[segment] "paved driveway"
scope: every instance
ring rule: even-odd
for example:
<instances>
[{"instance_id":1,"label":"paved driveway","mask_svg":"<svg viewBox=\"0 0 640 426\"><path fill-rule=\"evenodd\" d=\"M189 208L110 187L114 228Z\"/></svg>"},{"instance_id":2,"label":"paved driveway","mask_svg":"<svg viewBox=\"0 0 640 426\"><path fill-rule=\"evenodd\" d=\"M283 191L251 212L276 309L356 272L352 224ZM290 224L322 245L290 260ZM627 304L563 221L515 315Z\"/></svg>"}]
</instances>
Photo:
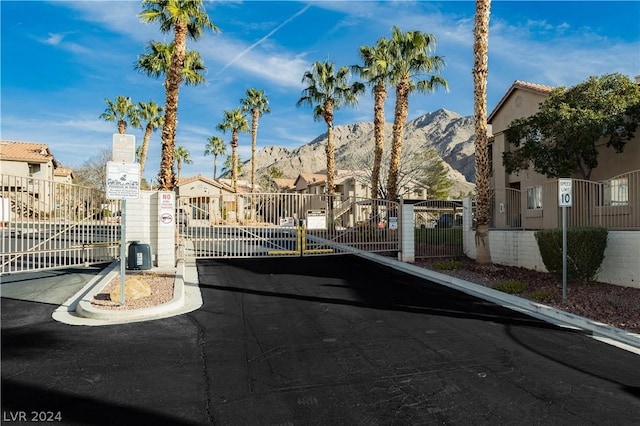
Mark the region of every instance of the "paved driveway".
<instances>
[{"instance_id":1,"label":"paved driveway","mask_svg":"<svg viewBox=\"0 0 640 426\"><path fill-rule=\"evenodd\" d=\"M517 424L572 425L632 425L640 418L640 357L573 331L559 328L435 284L351 256L213 261L198 261L198 270L204 305L190 314L150 322L101 327L68 326L49 319L56 305L2 298L2 415L34 411L60 411L64 424L117 424L324 425L401 425L414 424L507 425Z\"/></svg>"}]
</instances>

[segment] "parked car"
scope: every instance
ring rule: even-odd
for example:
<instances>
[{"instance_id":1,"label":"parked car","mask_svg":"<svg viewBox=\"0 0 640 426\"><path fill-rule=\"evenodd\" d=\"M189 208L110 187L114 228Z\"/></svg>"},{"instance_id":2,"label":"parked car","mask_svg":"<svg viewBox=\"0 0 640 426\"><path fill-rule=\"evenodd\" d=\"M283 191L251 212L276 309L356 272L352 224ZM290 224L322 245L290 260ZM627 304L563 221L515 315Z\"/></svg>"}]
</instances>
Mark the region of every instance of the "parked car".
<instances>
[{"instance_id":1,"label":"parked car","mask_svg":"<svg viewBox=\"0 0 640 426\"><path fill-rule=\"evenodd\" d=\"M436 228L443 228L462 227L462 216L460 215L446 214L442 214L438 219L436 224Z\"/></svg>"}]
</instances>

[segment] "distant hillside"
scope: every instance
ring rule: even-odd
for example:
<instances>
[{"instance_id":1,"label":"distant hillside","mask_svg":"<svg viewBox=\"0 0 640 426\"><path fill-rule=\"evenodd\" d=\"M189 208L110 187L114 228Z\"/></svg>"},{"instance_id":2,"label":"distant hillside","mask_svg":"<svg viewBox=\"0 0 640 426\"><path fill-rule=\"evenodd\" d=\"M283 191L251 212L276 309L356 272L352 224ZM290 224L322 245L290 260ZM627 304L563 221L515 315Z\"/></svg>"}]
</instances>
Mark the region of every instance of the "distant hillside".
<instances>
[{"instance_id":1,"label":"distant hillside","mask_svg":"<svg viewBox=\"0 0 640 426\"><path fill-rule=\"evenodd\" d=\"M473 190L475 177L474 154L474 125L472 117L463 117L451 111L441 109L408 122L405 128L403 151L412 152L430 147L434 148L450 167L450 176L456 183L450 192L453 197L462 192L467 193ZM262 149L256 153L256 174L260 177L269 167L274 166L283 171L285 177L295 178L300 172L316 172L326 169L326 157L324 147L326 143L326 133L298 148L291 150L281 147L270 146ZM337 126L334 129L336 152L336 165L339 170L353 168L353 158L365 158L373 149L373 121ZM391 141L392 123L386 125L386 148L390 149ZM250 160L243 169L246 171L250 170ZM243 179L249 177L245 172Z\"/></svg>"}]
</instances>

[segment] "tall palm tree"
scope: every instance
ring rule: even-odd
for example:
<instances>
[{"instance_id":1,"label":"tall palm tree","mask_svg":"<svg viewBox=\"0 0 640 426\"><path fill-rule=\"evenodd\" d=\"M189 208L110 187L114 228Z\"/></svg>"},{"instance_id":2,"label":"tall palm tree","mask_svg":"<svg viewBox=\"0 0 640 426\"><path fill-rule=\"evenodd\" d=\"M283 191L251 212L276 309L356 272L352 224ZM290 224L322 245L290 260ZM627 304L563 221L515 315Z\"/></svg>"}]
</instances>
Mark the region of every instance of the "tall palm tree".
<instances>
[{"instance_id":1,"label":"tall palm tree","mask_svg":"<svg viewBox=\"0 0 640 426\"><path fill-rule=\"evenodd\" d=\"M237 193L238 158L238 151L237 153L238 146L239 132L245 132L249 131L248 122L243 112L242 108L237 108L230 111L224 111L224 118L222 122L218 124L217 129L225 133L231 131L232 163L231 171L232 179L232 184L233 190Z\"/></svg>"},{"instance_id":2,"label":"tall palm tree","mask_svg":"<svg viewBox=\"0 0 640 426\"><path fill-rule=\"evenodd\" d=\"M251 88L246 91L246 97L241 100L243 110L251 113L252 122L251 127L252 144L251 147L251 192L254 193L255 171L256 167L255 162L255 154L257 142L257 137L258 123L259 119L263 114L271 112L269 105L268 107L269 100L264 91Z\"/></svg>"},{"instance_id":3,"label":"tall palm tree","mask_svg":"<svg viewBox=\"0 0 640 426\"><path fill-rule=\"evenodd\" d=\"M214 157L213 164L213 179L216 180L216 167L217 159L218 155L226 155L226 146L223 139L218 136L212 136L207 139L208 142L205 146L204 156L211 155Z\"/></svg>"},{"instance_id":4,"label":"tall palm tree","mask_svg":"<svg viewBox=\"0 0 640 426\"><path fill-rule=\"evenodd\" d=\"M147 156L149 141L153 132L162 126L164 118L162 112L163 112L163 108L155 103L152 99L148 103L142 102L138 102L139 121L146 123L144 126L145 132L143 138L143 142L140 149L139 161L140 165L140 174L142 177Z\"/></svg>"},{"instance_id":5,"label":"tall palm tree","mask_svg":"<svg viewBox=\"0 0 640 426\"><path fill-rule=\"evenodd\" d=\"M170 66L167 70L164 84L166 93L165 114L165 121L162 132L162 155L158 180L159 190L172 190L176 184L173 168L173 161L177 120L179 87L183 79L183 72L187 50L187 37L197 41L202 37L205 29L219 30L211 21L204 6L203 0L142 0L143 11L139 15L140 20L144 23L158 22L163 33L173 32L173 48L171 54Z\"/></svg>"},{"instance_id":6,"label":"tall palm tree","mask_svg":"<svg viewBox=\"0 0 640 426\"><path fill-rule=\"evenodd\" d=\"M359 50L363 65L357 65L353 67L359 74L363 78L371 85L374 97L374 158L371 183L373 198L378 198L380 194L380 174L385 138L385 111L384 106L387 96L387 85L390 79L391 65L392 59L390 55L388 40L382 37L377 42L375 46L361 46Z\"/></svg>"},{"instance_id":7,"label":"tall palm tree","mask_svg":"<svg viewBox=\"0 0 640 426\"><path fill-rule=\"evenodd\" d=\"M476 5L474 31L474 66L473 70L474 90L475 145L476 206L476 217L477 221L476 230L476 262L481 265L490 264L491 260L489 241L489 177L490 171L489 167L486 100L487 93L488 57L488 40L489 28L490 0L476 0Z\"/></svg>"},{"instance_id":8,"label":"tall palm tree","mask_svg":"<svg viewBox=\"0 0 640 426\"><path fill-rule=\"evenodd\" d=\"M139 123L138 110L136 104L132 103L131 98L123 96L117 96L114 102L106 98L107 107L103 113L98 117L110 122L117 122L118 134L125 134L128 123L135 127L139 127Z\"/></svg>"},{"instance_id":9,"label":"tall palm tree","mask_svg":"<svg viewBox=\"0 0 640 426\"><path fill-rule=\"evenodd\" d=\"M438 72L445 66L444 59L439 56L430 56L429 53L435 49L436 40L435 35L414 31L404 33L394 25L389 46L391 50L392 61L391 68L391 82L395 87L396 99L392 137L392 147L389 172L387 183L387 199L394 202L397 197L397 186L404 130L408 116L409 102L409 94L416 91L425 93L433 91L440 87L447 89L448 85L445 79L436 75L432 75L427 79L421 79L426 73Z\"/></svg>"},{"instance_id":10,"label":"tall palm tree","mask_svg":"<svg viewBox=\"0 0 640 426\"><path fill-rule=\"evenodd\" d=\"M175 147L174 157L177 164L177 176L178 182L180 179L181 171L183 163L186 164L192 164L193 162L191 158L190 153L184 146L180 145Z\"/></svg>"},{"instance_id":11,"label":"tall palm tree","mask_svg":"<svg viewBox=\"0 0 640 426\"><path fill-rule=\"evenodd\" d=\"M148 76L156 78L166 75L171 65L171 58L174 47L174 43L166 43L154 41L150 41L146 48L146 52L139 55L133 68ZM206 82L204 75L206 69L204 61L199 52L191 50L187 50L185 57L184 66L182 72L182 81L187 85L198 85Z\"/></svg>"},{"instance_id":12,"label":"tall palm tree","mask_svg":"<svg viewBox=\"0 0 640 426\"><path fill-rule=\"evenodd\" d=\"M348 80L350 72L348 67L344 66L336 70L333 63L317 61L312 65L312 69L305 72L301 81L309 85L302 92L302 96L297 102L296 106L308 105L313 107L313 116L316 121L323 119L327 126L327 144L326 148L327 166L327 195L333 195L335 191L335 159L335 149L333 139L334 111L343 106L357 105L358 95L364 92L365 88L364 84L357 82L349 85Z\"/></svg>"}]
</instances>

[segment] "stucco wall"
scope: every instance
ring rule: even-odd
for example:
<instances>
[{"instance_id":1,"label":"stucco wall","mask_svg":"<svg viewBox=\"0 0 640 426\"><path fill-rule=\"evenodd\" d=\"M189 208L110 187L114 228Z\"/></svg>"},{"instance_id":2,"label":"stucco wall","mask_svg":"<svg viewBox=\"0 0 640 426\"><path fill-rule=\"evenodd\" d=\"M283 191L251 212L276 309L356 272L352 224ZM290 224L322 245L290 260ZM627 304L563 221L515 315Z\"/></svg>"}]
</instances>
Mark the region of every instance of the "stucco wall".
<instances>
[{"instance_id":1,"label":"stucco wall","mask_svg":"<svg viewBox=\"0 0 640 426\"><path fill-rule=\"evenodd\" d=\"M597 276L597 281L628 287L640 288L640 231L609 231L607 247L601 270ZM516 266L546 272L546 268L542 260L533 231L501 230L492 230L489 232L490 238L490 247L492 262L499 265ZM476 259L475 231L471 229L471 215L466 213L471 210L469 198L464 200L465 209L463 228L464 254L472 259Z\"/></svg>"},{"instance_id":2,"label":"stucco wall","mask_svg":"<svg viewBox=\"0 0 640 426\"><path fill-rule=\"evenodd\" d=\"M171 207L173 205L173 214L175 214L175 197L173 192L162 192L140 191L140 199L126 200L126 239L127 243L134 241L150 245L153 261L156 266L161 267L171 267L175 266L175 221L171 224L162 224L160 220L160 215L162 200L162 194L170 194Z\"/></svg>"}]
</instances>

